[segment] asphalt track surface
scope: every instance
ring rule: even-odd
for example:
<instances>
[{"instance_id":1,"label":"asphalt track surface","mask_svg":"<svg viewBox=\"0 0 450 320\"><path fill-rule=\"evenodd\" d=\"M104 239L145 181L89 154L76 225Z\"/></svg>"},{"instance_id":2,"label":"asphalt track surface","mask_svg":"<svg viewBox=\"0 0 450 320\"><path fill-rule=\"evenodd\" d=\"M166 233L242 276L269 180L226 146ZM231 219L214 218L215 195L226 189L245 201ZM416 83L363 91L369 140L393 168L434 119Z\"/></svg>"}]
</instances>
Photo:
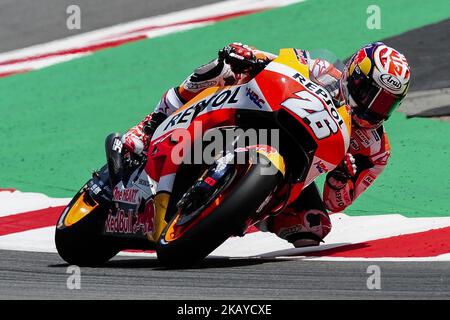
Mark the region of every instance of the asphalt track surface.
<instances>
[{"instance_id":1,"label":"asphalt track surface","mask_svg":"<svg viewBox=\"0 0 450 320\"><path fill-rule=\"evenodd\" d=\"M140 258L116 257L102 268L81 268L81 290L68 290L67 285L67 266L57 254L10 251L0 251L0 299L310 299L450 299L450 262L328 262L320 261L241 259L209 258L195 269L179 270L162 270L155 258ZM0 52L7 51L72 35L79 33L65 29L65 10L68 4L80 4L84 17L83 32L119 23L213 2L207 0L133 1L110 0L106 1L32 0L2 0L0 4ZM415 79L411 89L420 90L450 87L448 50L450 19L441 23L410 32L385 41L413 54L408 57L412 62ZM377 264L381 270L381 290L371 290L367 289L367 266Z\"/></svg>"},{"instance_id":2,"label":"asphalt track surface","mask_svg":"<svg viewBox=\"0 0 450 320\"><path fill-rule=\"evenodd\" d=\"M398 35L384 40L385 43L394 47L403 52L407 52L408 61L411 67L411 82L410 91L437 89L446 88L450 88L450 64L447 62L450 61L450 52L449 48L450 42L450 18L441 22L433 24Z\"/></svg>"},{"instance_id":3,"label":"asphalt track surface","mask_svg":"<svg viewBox=\"0 0 450 320\"><path fill-rule=\"evenodd\" d=\"M66 273L68 267L57 254L47 253L26 253L14 251L0 251L0 297L12 299L181 299L238 299L242 300L255 299L293 299L297 300L318 299L450 299L450 262L410 262L406 263L390 262L324 262L316 261L209 258L195 268L180 270L166 270L160 267L155 258L117 257L101 268L81 268L80 289L67 289L67 282L70 274ZM380 267L380 290L376 289L368 290L367 283L369 276L367 267L374 264Z\"/></svg>"},{"instance_id":4,"label":"asphalt track surface","mask_svg":"<svg viewBox=\"0 0 450 320\"><path fill-rule=\"evenodd\" d=\"M208 4L220 1L217 0L115 0L0 0L0 52L5 52L51 41L122 23ZM69 30L66 25L68 15L65 11L69 5L79 5L81 12L81 30Z\"/></svg>"}]
</instances>

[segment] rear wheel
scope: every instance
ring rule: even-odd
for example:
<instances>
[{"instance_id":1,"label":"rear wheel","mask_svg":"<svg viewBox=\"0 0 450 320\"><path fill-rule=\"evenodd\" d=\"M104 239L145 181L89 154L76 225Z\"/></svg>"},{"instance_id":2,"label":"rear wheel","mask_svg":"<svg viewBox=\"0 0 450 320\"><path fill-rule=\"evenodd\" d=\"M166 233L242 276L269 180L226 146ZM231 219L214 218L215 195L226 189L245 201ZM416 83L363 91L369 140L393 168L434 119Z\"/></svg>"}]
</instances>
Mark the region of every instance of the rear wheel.
<instances>
[{"instance_id":1,"label":"rear wheel","mask_svg":"<svg viewBox=\"0 0 450 320\"><path fill-rule=\"evenodd\" d=\"M82 266L97 266L103 264L116 255L119 251L118 247L109 239L101 234L104 218L106 214L104 206L100 205L91 198L88 191L83 188L73 199L64 210L59 219L55 234L55 242L58 253L67 263Z\"/></svg>"},{"instance_id":2,"label":"rear wheel","mask_svg":"<svg viewBox=\"0 0 450 320\"><path fill-rule=\"evenodd\" d=\"M267 167L267 162L248 165L241 175L235 175L233 182L228 184L219 194L215 194L215 198L206 206L204 206L191 219L181 208L168 224L162 234L156 246L157 257L163 266L170 267L187 267L203 259L232 235L242 234L246 226L246 221L258 210L282 179L281 171L270 175L262 175L263 170Z\"/></svg>"}]
</instances>

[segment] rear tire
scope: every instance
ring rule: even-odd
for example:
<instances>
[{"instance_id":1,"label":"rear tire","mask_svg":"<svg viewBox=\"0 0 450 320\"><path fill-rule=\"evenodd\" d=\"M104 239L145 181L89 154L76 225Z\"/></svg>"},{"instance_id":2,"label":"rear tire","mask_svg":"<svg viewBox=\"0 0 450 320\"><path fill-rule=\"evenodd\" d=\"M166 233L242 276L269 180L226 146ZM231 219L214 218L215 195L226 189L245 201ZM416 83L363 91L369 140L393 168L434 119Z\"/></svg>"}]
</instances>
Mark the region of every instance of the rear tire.
<instances>
[{"instance_id":1,"label":"rear tire","mask_svg":"<svg viewBox=\"0 0 450 320\"><path fill-rule=\"evenodd\" d=\"M163 232L157 244L156 249L158 259L163 266L171 268L177 268L188 267L202 260L229 238L231 236L242 232L246 221L257 210L279 183L283 175L279 172L273 175L261 175L261 170L263 166L260 164L254 164L240 180L234 188L226 197L221 204L202 220L195 224L180 237L171 241L167 242L165 237L169 227L173 221L177 218L180 213L176 214Z\"/></svg>"},{"instance_id":2,"label":"rear tire","mask_svg":"<svg viewBox=\"0 0 450 320\"><path fill-rule=\"evenodd\" d=\"M78 198L82 196L83 191L80 191L74 198L68 206L69 209L64 210L59 219L59 224L56 228L55 235L55 242L57 250L62 259L71 265L86 266L98 266L103 264L112 258L120 251L110 238L109 239L101 234L102 228L106 214L104 207L100 205L95 208L80 220L69 226L65 225L65 219L71 208Z\"/></svg>"}]
</instances>

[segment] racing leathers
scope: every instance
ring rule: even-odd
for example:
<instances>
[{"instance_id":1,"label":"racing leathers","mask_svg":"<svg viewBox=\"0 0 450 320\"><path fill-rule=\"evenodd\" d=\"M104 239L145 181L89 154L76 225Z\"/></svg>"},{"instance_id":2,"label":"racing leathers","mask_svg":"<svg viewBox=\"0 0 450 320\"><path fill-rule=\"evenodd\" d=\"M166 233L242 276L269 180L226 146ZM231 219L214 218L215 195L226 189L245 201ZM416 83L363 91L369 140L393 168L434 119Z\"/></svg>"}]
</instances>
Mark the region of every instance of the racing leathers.
<instances>
[{"instance_id":1,"label":"racing leathers","mask_svg":"<svg viewBox=\"0 0 450 320\"><path fill-rule=\"evenodd\" d=\"M383 170L388 160L390 152L389 142L382 126L372 129L356 127L353 123L350 141L350 145L347 155L338 166L327 174L322 198L315 183L312 183L303 190L298 198L281 213L275 216L271 216L257 226L263 231L269 231L299 247L315 245L319 244L331 230L331 223L328 212L341 212L346 208L370 186ZM241 84L251 80L253 75L250 68L244 63L246 59L254 61L268 62L276 58L276 55L237 43L233 43L220 50L218 58L198 68L178 86L170 89L163 95L154 112L145 117L141 122L129 130L122 138L123 145L131 152L140 153L148 146L151 134L164 119L208 87ZM310 73L310 79L328 90L333 96L337 104L343 104L339 87L341 72L326 60L318 59L312 59L307 51L297 50L298 53L306 57Z\"/></svg>"}]
</instances>

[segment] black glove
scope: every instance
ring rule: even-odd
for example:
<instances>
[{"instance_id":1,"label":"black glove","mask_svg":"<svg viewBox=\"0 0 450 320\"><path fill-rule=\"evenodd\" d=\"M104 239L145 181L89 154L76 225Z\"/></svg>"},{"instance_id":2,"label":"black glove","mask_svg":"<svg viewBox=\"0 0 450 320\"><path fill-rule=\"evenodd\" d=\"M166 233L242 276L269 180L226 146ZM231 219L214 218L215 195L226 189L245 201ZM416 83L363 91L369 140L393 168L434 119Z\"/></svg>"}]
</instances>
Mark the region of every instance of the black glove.
<instances>
[{"instance_id":1,"label":"black glove","mask_svg":"<svg viewBox=\"0 0 450 320\"><path fill-rule=\"evenodd\" d=\"M146 135L150 136L154 133L157 128L167 117L167 115L163 113L159 112L156 112L152 115L151 119L146 122L143 127L143 131Z\"/></svg>"}]
</instances>

